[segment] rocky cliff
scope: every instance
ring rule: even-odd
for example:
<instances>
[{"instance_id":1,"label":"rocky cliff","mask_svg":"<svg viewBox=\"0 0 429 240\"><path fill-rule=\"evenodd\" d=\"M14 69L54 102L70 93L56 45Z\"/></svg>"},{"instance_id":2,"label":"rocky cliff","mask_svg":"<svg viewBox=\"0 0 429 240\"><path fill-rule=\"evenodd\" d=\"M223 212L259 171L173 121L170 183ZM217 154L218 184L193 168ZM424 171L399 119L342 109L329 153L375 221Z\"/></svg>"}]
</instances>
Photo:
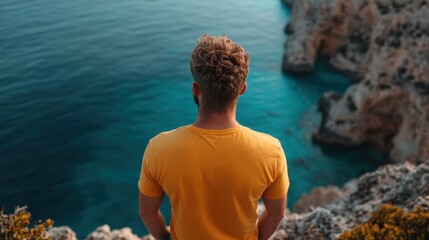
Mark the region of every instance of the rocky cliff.
<instances>
[{"instance_id":1,"label":"rocky cliff","mask_svg":"<svg viewBox=\"0 0 429 240\"><path fill-rule=\"evenodd\" d=\"M322 114L322 122L319 130L312 138L318 143L356 146L369 143L377 148L389 159L395 161L409 161L419 163L429 158L429 12L429 0L302 0L293 2L292 17L285 30L288 34L285 50L283 66L284 70L296 72L312 72L317 55L324 54L330 56L330 63L334 68L348 76L353 83L343 95L332 92L326 93L319 102L319 108Z\"/></svg>"},{"instance_id":2,"label":"rocky cliff","mask_svg":"<svg viewBox=\"0 0 429 240\"><path fill-rule=\"evenodd\" d=\"M422 206L425 210L429 210L429 162L416 166L409 163L404 163L396 165L386 165L374 172L366 174L357 179L349 181L338 195L337 190L331 187L327 188L322 188L307 195L305 201L309 210L305 213L288 213L281 223L279 230L275 234L273 239L281 240L285 239L289 240L296 239L336 239L343 232L350 229L363 222L367 221L372 212L378 208L383 204L389 203L403 208L409 211L414 209L417 206ZM320 207L317 203L325 201L322 196L327 196L332 197L332 190L338 198L336 201L324 207ZM301 204L298 200L297 205ZM325 191L325 194L319 194Z\"/></svg>"}]
</instances>

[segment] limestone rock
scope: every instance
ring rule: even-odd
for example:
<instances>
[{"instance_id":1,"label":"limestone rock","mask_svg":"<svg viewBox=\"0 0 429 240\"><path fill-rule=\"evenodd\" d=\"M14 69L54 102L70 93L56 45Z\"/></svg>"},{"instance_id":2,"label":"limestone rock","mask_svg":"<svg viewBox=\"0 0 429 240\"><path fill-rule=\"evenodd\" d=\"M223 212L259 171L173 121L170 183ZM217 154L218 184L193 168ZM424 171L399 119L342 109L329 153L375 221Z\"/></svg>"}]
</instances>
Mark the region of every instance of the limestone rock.
<instances>
[{"instance_id":1,"label":"limestone rock","mask_svg":"<svg viewBox=\"0 0 429 240\"><path fill-rule=\"evenodd\" d=\"M429 8L429 0L359 0L355 1L341 0L304 0L294 2L291 19L287 26L288 38L284 58L284 69L297 72L305 72L313 70L315 60L318 54L325 54L331 56L330 64L347 76L355 83L341 96L334 93L326 93L319 102L319 108L322 114L322 121L319 131L313 136L313 140L318 143L356 146L369 143L376 148L387 158L395 162L408 160L419 164L429 158Z\"/></svg>"},{"instance_id":2,"label":"limestone rock","mask_svg":"<svg viewBox=\"0 0 429 240\"><path fill-rule=\"evenodd\" d=\"M294 204L293 211L296 213L303 213L312 208L319 207L324 207L339 200L343 196L343 192L341 192L339 188L334 186L327 186L329 187L316 188L312 190L309 194L302 195L300 199Z\"/></svg>"},{"instance_id":3,"label":"limestone rock","mask_svg":"<svg viewBox=\"0 0 429 240\"><path fill-rule=\"evenodd\" d=\"M69 227L67 226L61 226L59 227L54 227L50 228L47 232L47 236L51 238L53 240L77 240L75 232Z\"/></svg>"},{"instance_id":4,"label":"limestone rock","mask_svg":"<svg viewBox=\"0 0 429 240\"><path fill-rule=\"evenodd\" d=\"M324 54L333 54L348 35L350 22L350 13L354 12L356 7L353 1L343 0L345 1L325 0L314 1L312 0L302 0L293 3L292 15L287 27L290 29L287 41L285 45L286 49L283 60L283 69L288 71L301 72L309 72L313 71L315 61L319 50Z\"/></svg>"},{"instance_id":5,"label":"limestone rock","mask_svg":"<svg viewBox=\"0 0 429 240\"><path fill-rule=\"evenodd\" d=\"M140 238L132 233L131 229L127 227L117 230L113 230L112 232L110 228L108 225L104 225L99 227L94 231L87 236L86 240L140 240Z\"/></svg>"},{"instance_id":6,"label":"limestone rock","mask_svg":"<svg viewBox=\"0 0 429 240\"><path fill-rule=\"evenodd\" d=\"M380 168L374 172L365 174L357 179L351 180L341 192L342 197L335 202L324 207L317 207L309 212L300 214L298 213L287 214L281 223L279 229L274 235L272 239L335 239L343 232L352 228L361 223L367 221L372 212L385 203L390 203L403 208L408 211L412 210L417 206L422 206L424 209L429 210L429 188L427 187L429 182L429 161L417 166L407 162L395 165L387 165Z\"/></svg>"}]
</instances>

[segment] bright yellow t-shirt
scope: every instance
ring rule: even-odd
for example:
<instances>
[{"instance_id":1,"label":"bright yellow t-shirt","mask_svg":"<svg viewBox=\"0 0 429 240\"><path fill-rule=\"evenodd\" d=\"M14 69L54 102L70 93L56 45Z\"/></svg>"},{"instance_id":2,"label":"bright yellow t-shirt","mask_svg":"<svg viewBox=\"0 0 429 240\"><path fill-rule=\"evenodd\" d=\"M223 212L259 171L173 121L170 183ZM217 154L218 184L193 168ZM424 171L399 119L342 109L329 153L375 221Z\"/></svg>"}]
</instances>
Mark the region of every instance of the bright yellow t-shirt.
<instances>
[{"instance_id":1,"label":"bright yellow t-shirt","mask_svg":"<svg viewBox=\"0 0 429 240\"><path fill-rule=\"evenodd\" d=\"M267 134L261 133L241 125L236 127L217 130L200 128L190 124L171 131L160 133L149 141L144 154L138 187L143 194L149 196L159 196L165 192L169 198L172 208L172 213L170 225L173 240L190 240L213 239L218 240L241 239L257 239L258 235L257 224L257 204L261 197L269 199L279 199L287 194L289 182L285 155L279 140Z\"/></svg>"}]
</instances>

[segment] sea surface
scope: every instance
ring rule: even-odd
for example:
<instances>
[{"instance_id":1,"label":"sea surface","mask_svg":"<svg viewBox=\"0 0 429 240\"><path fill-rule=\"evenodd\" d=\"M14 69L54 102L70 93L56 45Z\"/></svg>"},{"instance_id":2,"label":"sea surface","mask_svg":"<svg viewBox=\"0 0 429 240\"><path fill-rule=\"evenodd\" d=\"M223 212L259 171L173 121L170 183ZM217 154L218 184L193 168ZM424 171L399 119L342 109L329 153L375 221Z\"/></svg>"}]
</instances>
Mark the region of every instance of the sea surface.
<instances>
[{"instance_id":1,"label":"sea surface","mask_svg":"<svg viewBox=\"0 0 429 240\"><path fill-rule=\"evenodd\" d=\"M314 187L332 184L341 185L347 181L377 167L380 163L379 156L367 149L322 148L311 143L311 134L317 130L320 119L316 102L325 91L333 90L342 93L350 84L348 80L330 70L326 59L318 61L315 74L304 76L287 75L281 72L283 47L286 37L283 31L291 10L279 0L249 0L245 1L225 0L212 1L190 0L77 0L69 1L47 0L0 0L0 204L10 213L16 205L28 205L35 219L53 218L56 225L68 225L76 231L80 240L101 224L108 224L113 228L130 227L139 235L147 233L138 216L137 187L142 155L148 140L158 133L191 123L195 120L197 112L191 93L192 78L188 66L190 54L199 36L204 33L215 35L225 34L243 46L251 55L248 90L239 100L237 118L241 124L272 135L280 139L287 156L291 183L288 204L290 208L301 194L309 191ZM168 222L170 216L170 207L167 198L161 207Z\"/></svg>"}]
</instances>

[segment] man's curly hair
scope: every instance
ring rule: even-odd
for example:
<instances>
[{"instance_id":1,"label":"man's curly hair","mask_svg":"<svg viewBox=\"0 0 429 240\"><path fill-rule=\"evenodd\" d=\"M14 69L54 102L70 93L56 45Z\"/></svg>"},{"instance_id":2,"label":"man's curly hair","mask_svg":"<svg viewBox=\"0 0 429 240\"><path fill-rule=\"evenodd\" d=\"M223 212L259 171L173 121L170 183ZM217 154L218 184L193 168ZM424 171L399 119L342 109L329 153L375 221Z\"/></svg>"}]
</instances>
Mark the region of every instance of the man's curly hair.
<instances>
[{"instance_id":1,"label":"man's curly hair","mask_svg":"<svg viewBox=\"0 0 429 240\"><path fill-rule=\"evenodd\" d=\"M203 110L211 112L225 112L236 102L245 82L248 73L249 65L249 54L240 46L231 40L226 35L215 37L205 34L200 37L197 45L191 54L190 66L194 81L198 83L202 94Z\"/></svg>"}]
</instances>

